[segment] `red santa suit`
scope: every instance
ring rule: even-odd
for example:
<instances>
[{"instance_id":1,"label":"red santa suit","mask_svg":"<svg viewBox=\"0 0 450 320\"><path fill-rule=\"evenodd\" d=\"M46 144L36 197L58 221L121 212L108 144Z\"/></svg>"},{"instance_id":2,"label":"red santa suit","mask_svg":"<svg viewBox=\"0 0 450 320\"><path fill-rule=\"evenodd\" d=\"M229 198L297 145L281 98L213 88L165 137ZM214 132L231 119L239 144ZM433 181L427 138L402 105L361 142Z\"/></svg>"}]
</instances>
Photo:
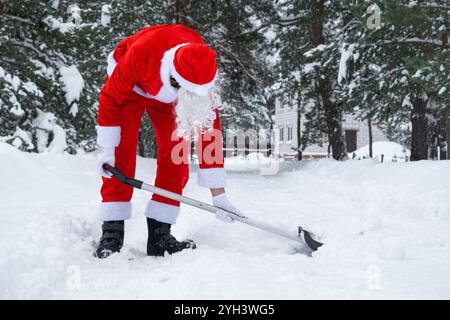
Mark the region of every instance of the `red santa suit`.
<instances>
[{"instance_id":1,"label":"red santa suit","mask_svg":"<svg viewBox=\"0 0 450 320\"><path fill-rule=\"evenodd\" d=\"M176 128L174 107L177 99L177 91L170 83L170 76L174 77L181 86L199 95L205 95L214 84L217 72L217 65L215 59L215 52L206 46L198 33L191 29L180 25L161 25L144 28L137 33L123 40L108 57L107 78L105 84L100 93L97 133L97 144L104 148L115 148L115 166L128 176L134 177L136 164L136 155L138 136L142 116L145 110L154 128L157 144L157 169L155 182L156 186L181 194L189 176L188 163L175 163L170 156L175 145L189 142L173 136ZM103 221L130 219L131 214L131 200L133 188L120 183L115 177L107 178L103 177L103 184L101 190L102 202L100 211ZM223 167L223 155L214 157L219 161L204 161L198 166L198 185L210 188L220 188L225 186L225 173ZM153 195L146 208L145 215L159 221L174 224L179 212L179 203L158 195ZM201 146L196 149L202 153L216 138L203 136ZM219 116L216 110L216 117L213 125L215 129L220 130Z\"/></svg>"}]
</instances>

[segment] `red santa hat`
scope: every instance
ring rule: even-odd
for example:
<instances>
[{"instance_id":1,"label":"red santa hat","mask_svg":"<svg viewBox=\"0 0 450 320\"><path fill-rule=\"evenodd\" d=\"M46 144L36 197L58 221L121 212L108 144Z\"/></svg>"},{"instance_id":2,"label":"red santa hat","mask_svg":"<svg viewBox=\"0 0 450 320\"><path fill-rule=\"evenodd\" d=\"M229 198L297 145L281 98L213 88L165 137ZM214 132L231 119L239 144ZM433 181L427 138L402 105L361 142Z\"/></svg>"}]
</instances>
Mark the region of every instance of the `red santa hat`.
<instances>
[{"instance_id":1,"label":"red santa hat","mask_svg":"<svg viewBox=\"0 0 450 320\"><path fill-rule=\"evenodd\" d=\"M191 43L179 47L175 52L170 72L173 77L180 85L182 87L201 96L206 96L213 85L217 75L217 71L216 52L203 44L197 43Z\"/></svg>"}]
</instances>

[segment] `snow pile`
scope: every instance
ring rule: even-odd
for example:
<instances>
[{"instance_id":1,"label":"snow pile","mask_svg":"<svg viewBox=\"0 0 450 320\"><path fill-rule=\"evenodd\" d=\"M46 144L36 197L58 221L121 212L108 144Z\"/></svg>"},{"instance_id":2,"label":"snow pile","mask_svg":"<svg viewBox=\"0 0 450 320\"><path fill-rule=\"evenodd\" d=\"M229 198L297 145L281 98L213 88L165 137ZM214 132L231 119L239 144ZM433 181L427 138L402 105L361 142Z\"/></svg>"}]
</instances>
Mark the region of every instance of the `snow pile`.
<instances>
[{"instance_id":1,"label":"snow pile","mask_svg":"<svg viewBox=\"0 0 450 320\"><path fill-rule=\"evenodd\" d=\"M67 146L66 139L66 134L63 128L56 123L56 118L54 114L50 112L44 112L38 109L37 108L38 116L33 121L33 126L38 129L36 133L37 141L37 146L38 152L62 153L66 150ZM53 135L53 137L49 144L49 136L51 132Z\"/></svg>"},{"instance_id":2,"label":"snow pile","mask_svg":"<svg viewBox=\"0 0 450 320\"><path fill-rule=\"evenodd\" d=\"M43 20L44 23L49 26L52 30L56 30L64 34L69 32L73 32L73 30L77 27L75 23L69 22L63 22L60 18L58 19L52 16L49 16L44 19Z\"/></svg>"},{"instance_id":3,"label":"snow pile","mask_svg":"<svg viewBox=\"0 0 450 320\"><path fill-rule=\"evenodd\" d=\"M245 214L294 231L299 224L318 233L327 244L310 257L298 252L299 247L288 240L236 223L231 225L222 223L207 213L185 206L174 229L175 236L182 238L188 237L196 240L199 249L163 258L153 258L145 256L146 228L143 212L149 196L146 192L136 191L133 199L134 217L126 223L125 246L121 253L101 262L93 257L94 243L101 234L98 211L100 179L95 172L95 155L60 155L23 153L8 145L0 143L0 271L0 298L101 298L200 299L359 298L450 298L450 204L447 197L450 192L450 180L442 177L450 171L450 161L429 161L398 163L381 163L371 160L339 162L328 160L303 162L297 171L266 177L255 174L229 174L227 190L230 198ZM137 177L152 183L155 173L155 160L138 158ZM185 195L209 202L209 191L198 188L194 174L185 190Z\"/></svg>"},{"instance_id":4,"label":"snow pile","mask_svg":"<svg viewBox=\"0 0 450 320\"><path fill-rule=\"evenodd\" d=\"M4 136L0 137L0 141L3 142L8 142L12 144L15 147L19 149L26 150L30 150L34 149L34 145L31 139L31 135L23 130L19 127L17 126L15 131L13 135L9 136Z\"/></svg>"},{"instance_id":5,"label":"snow pile","mask_svg":"<svg viewBox=\"0 0 450 320\"><path fill-rule=\"evenodd\" d=\"M103 27L107 27L110 24L111 20L111 5L107 4L109 5L102 5L101 14L101 24Z\"/></svg>"},{"instance_id":6,"label":"snow pile","mask_svg":"<svg viewBox=\"0 0 450 320\"><path fill-rule=\"evenodd\" d=\"M373 158L381 161L382 157L384 162L403 162L408 160L410 156L410 150L404 147L399 144L393 142L383 141L374 142L372 147L373 153ZM369 158L369 145L367 145L349 154L349 158L352 159L354 153L357 159L365 159Z\"/></svg>"},{"instance_id":7,"label":"snow pile","mask_svg":"<svg viewBox=\"0 0 450 320\"><path fill-rule=\"evenodd\" d=\"M84 86L84 81L80 73L75 65L72 65L67 67L65 66L60 67L60 73L61 75L60 80L63 84L63 88L65 95L66 100L69 105L73 102L79 99Z\"/></svg>"},{"instance_id":8,"label":"snow pile","mask_svg":"<svg viewBox=\"0 0 450 320\"><path fill-rule=\"evenodd\" d=\"M320 67L320 64L316 62L312 62L314 63L309 63L305 64L303 68L303 72L306 74L310 73L314 71L316 67Z\"/></svg>"},{"instance_id":9,"label":"snow pile","mask_svg":"<svg viewBox=\"0 0 450 320\"><path fill-rule=\"evenodd\" d=\"M246 156L242 155L231 157L226 158L225 165L225 169L228 171L239 171L243 172L254 171L259 171L263 167L269 166L271 161L273 160L261 153L253 152L255 153L250 153Z\"/></svg>"},{"instance_id":10,"label":"snow pile","mask_svg":"<svg viewBox=\"0 0 450 320\"><path fill-rule=\"evenodd\" d=\"M345 42L343 46L341 49L341 56L339 64L338 76L337 80L340 85L342 81L345 77L346 79L347 71L347 65L348 61L352 58L357 60L358 55L356 54L354 55L355 44L345 44Z\"/></svg>"}]
</instances>

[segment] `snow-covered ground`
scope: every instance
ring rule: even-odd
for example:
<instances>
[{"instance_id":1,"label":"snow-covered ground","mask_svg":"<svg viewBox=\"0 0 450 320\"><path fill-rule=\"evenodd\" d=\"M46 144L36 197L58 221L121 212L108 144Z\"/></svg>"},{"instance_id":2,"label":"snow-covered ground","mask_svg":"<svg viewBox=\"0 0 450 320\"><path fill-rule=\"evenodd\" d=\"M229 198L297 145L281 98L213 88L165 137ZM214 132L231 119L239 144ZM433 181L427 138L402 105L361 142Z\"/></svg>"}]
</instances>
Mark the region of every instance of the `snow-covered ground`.
<instances>
[{"instance_id":1,"label":"snow-covered ground","mask_svg":"<svg viewBox=\"0 0 450 320\"><path fill-rule=\"evenodd\" d=\"M405 162L410 156L410 151L399 144L394 142L384 141L373 142L372 150L373 152L373 158L379 161L383 158L383 162ZM366 145L357 150L353 152L349 153L349 158L352 159L354 154L356 159L368 159L370 154L369 149L369 145Z\"/></svg>"},{"instance_id":2,"label":"snow-covered ground","mask_svg":"<svg viewBox=\"0 0 450 320\"><path fill-rule=\"evenodd\" d=\"M310 257L296 252L296 245L287 240L238 224L225 224L206 213L184 206L174 232L178 238L190 237L196 240L198 249L163 258L145 257L146 225L142 213L149 195L142 191L136 191L133 199L134 217L126 223L126 244L122 252L105 260L97 260L92 255L94 242L101 234L98 211L100 180L95 171L94 155L25 154L5 144L0 144L0 298L76 298L240 299L393 298L450 298L450 161L403 163L380 163L370 160L339 162L328 160L304 162L296 171L289 171L273 176L261 176L255 173L230 173L228 192L231 199L247 214L294 231L296 226L301 224L320 234L326 245ZM155 170L155 160L139 159L137 177L152 182ZM209 202L208 191L197 187L194 173L184 194Z\"/></svg>"}]
</instances>

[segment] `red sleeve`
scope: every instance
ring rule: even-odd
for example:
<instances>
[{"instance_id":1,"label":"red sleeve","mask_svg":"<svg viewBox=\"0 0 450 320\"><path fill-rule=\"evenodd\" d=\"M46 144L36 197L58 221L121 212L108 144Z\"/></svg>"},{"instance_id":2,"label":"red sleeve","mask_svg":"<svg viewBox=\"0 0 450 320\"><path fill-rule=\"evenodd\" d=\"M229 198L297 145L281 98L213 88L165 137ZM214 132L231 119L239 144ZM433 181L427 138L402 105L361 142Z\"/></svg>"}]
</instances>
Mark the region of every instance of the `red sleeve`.
<instances>
[{"instance_id":1,"label":"red sleeve","mask_svg":"<svg viewBox=\"0 0 450 320\"><path fill-rule=\"evenodd\" d=\"M222 149L223 147L223 141L220 120L219 113L216 109L216 117L213 126L214 130L208 131L202 134L201 138L198 143L201 143L201 145L197 145L197 153L199 161L199 169L224 168L224 158Z\"/></svg>"},{"instance_id":2,"label":"red sleeve","mask_svg":"<svg viewBox=\"0 0 450 320\"><path fill-rule=\"evenodd\" d=\"M145 70L147 64L145 57L137 54L136 47L132 46L116 66L110 77L108 77L100 93L98 117L98 126L119 126L120 105L126 96L131 91L135 84L139 82L143 70Z\"/></svg>"}]
</instances>

